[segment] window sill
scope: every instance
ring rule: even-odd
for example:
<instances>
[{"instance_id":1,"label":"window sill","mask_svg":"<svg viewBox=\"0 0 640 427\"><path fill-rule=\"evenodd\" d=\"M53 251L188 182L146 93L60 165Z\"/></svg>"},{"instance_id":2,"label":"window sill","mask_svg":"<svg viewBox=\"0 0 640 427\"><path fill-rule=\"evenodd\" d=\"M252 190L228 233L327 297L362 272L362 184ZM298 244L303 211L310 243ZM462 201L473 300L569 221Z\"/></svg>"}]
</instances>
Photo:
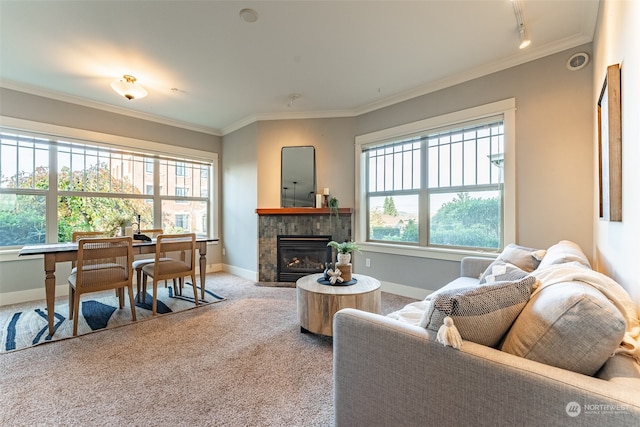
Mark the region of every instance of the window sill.
<instances>
[{"instance_id":1,"label":"window sill","mask_svg":"<svg viewBox=\"0 0 640 427\"><path fill-rule=\"evenodd\" d=\"M358 243L362 252L372 252L393 255L407 256L452 261L459 261L468 256L476 256L490 258L497 258L498 252L479 251L441 248L430 248L410 246L401 245L389 243L367 242Z\"/></svg>"}]
</instances>

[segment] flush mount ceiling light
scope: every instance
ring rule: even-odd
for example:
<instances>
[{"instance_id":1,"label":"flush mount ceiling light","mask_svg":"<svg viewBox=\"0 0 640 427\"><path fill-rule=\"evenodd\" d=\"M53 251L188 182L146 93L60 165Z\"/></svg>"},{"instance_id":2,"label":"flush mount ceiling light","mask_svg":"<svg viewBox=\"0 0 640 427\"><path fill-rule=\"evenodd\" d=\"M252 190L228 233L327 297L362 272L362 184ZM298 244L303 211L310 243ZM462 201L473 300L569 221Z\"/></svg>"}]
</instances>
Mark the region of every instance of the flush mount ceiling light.
<instances>
[{"instance_id":1,"label":"flush mount ceiling light","mask_svg":"<svg viewBox=\"0 0 640 427\"><path fill-rule=\"evenodd\" d=\"M123 78L112 82L111 86L115 92L128 99L128 100L139 99L146 97L148 93L142 86L136 83L136 77L129 75L124 75Z\"/></svg>"},{"instance_id":2,"label":"flush mount ceiling light","mask_svg":"<svg viewBox=\"0 0 640 427\"><path fill-rule=\"evenodd\" d=\"M525 23L522 8L522 3L518 0L512 0L514 11L516 18L517 26L519 34L519 48L523 49L527 47L531 44L531 40L529 38L527 29Z\"/></svg>"}]
</instances>

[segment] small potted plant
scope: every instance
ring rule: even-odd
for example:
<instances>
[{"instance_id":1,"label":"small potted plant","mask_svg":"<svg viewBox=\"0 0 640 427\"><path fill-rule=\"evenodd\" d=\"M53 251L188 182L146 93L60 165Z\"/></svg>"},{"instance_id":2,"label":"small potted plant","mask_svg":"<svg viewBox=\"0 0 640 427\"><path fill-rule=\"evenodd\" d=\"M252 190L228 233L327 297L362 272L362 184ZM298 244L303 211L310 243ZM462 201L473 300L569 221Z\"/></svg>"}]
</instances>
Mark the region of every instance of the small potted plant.
<instances>
[{"instance_id":1,"label":"small potted plant","mask_svg":"<svg viewBox=\"0 0 640 427\"><path fill-rule=\"evenodd\" d=\"M340 243L335 241L331 241L326 245L331 247L337 251L337 265L346 265L350 263L351 259L351 253L354 251L359 251L360 248L359 245L352 241L347 241Z\"/></svg>"},{"instance_id":2,"label":"small potted plant","mask_svg":"<svg viewBox=\"0 0 640 427\"><path fill-rule=\"evenodd\" d=\"M337 223L340 224L341 221L339 211L339 202L337 198L333 197L332 197L328 199L328 207L330 211L330 222L335 217Z\"/></svg>"}]
</instances>

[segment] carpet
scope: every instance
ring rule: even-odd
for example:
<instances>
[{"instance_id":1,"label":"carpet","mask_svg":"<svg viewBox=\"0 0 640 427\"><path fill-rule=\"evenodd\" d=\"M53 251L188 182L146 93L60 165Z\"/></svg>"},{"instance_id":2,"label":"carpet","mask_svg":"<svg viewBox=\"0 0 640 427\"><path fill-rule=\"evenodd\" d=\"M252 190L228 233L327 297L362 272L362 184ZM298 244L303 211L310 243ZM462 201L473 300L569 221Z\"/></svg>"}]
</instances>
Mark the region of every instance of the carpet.
<instances>
[{"instance_id":1,"label":"carpet","mask_svg":"<svg viewBox=\"0 0 640 427\"><path fill-rule=\"evenodd\" d=\"M73 337L73 320L68 318L69 309L68 296L56 298L54 317L54 334L50 337L48 330L46 302L41 300L0 307L0 353L18 350L54 341ZM98 331L124 326L132 323L131 312L128 301L128 296L125 296L125 306L120 310L118 300L113 290L81 295L80 308L81 315L78 320L78 336ZM196 308L191 285L186 284L181 295L174 295L173 287L158 286L157 314L162 315ZM136 298L136 316L138 322L152 318L152 297L149 289L144 303ZM198 291L199 301L202 306L222 301L226 298L205 289L205 302L201 301L200 289Z\"/></svg>"}]
</instances>

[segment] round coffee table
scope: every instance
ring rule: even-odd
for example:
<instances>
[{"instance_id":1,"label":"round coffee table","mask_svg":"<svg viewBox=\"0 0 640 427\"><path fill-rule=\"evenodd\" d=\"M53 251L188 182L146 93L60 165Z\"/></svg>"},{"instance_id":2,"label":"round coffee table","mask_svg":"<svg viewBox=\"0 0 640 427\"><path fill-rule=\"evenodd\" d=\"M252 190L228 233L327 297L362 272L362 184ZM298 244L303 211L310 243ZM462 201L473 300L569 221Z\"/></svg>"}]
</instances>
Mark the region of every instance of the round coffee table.
<instances>
[{"instance_id":1,"label":"round coffee table","mask_svg":"<svg viewBox=\"0 0 640 427\"><path fill-rule=\"evenodd\" d=\"M354 308L379 314L381 310L381 300L380 281L371 277L354 273L353 278L357 279L357 283L347 286L335 285L335 286L318 283L317 279L323 277L321 273L302 277L296 281L297 293L297 310L302 332L310 332L332 337L333 317L336 312L344 308Z\"/></svg>"}]
</instances>

